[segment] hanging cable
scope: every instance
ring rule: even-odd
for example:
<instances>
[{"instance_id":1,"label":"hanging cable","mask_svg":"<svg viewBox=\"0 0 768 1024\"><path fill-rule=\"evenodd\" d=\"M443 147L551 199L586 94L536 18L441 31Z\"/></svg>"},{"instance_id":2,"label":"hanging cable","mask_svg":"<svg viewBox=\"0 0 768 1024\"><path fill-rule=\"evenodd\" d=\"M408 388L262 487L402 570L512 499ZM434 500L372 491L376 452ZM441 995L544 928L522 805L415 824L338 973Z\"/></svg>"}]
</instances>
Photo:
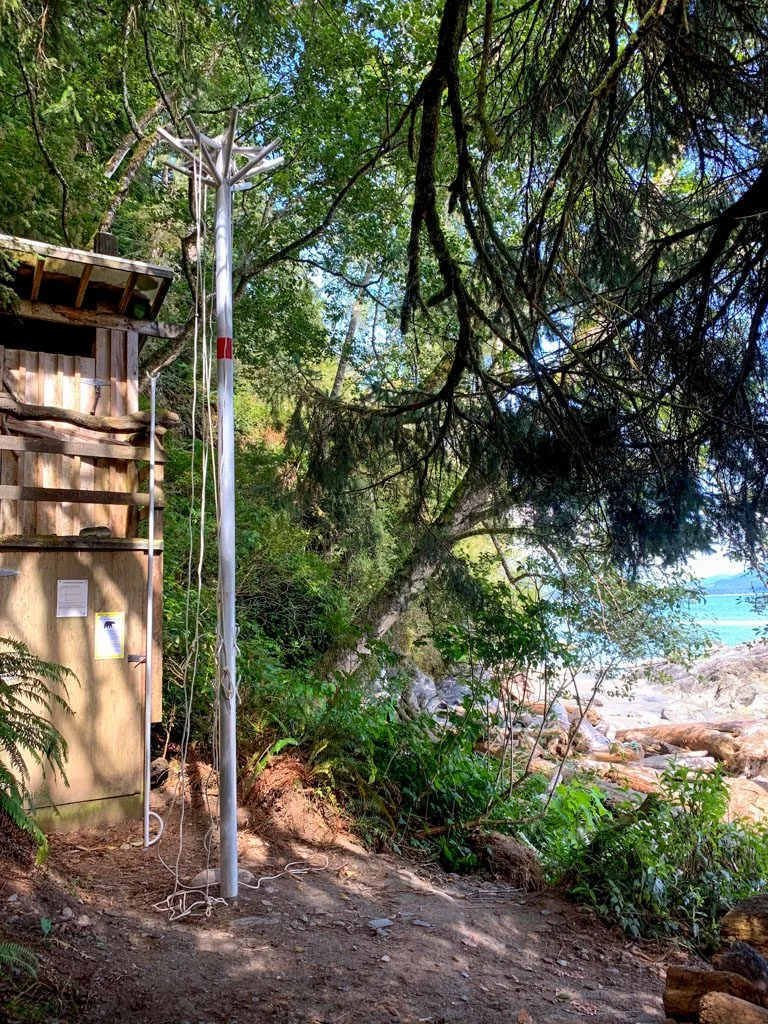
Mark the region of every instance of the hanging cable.
<instances>
[{"instance_id":1,"label":"hanging cable","mask_svg":"<svg viewBox=\"0 0 768 1024\"><path fill-rule=\"evenodd\" d=\"M157 843L162 835L164 826L161 816L150 810L151 759L152 688L154 635L154 556L155 534L155 469L156 447L156 391L157 377L153 374L150 379L150 437L149 470L148 542L147 557L147 589L145 675L144 740L143 836L145 849ZM150 817L157 819L159 827L158 834L150 840Z\"/></svg>"},{"instance_id":2,"label":"hanging cable","mask_svg":"<svg viewBox=\"0 0 768 1024\"><path fill-rule=\"evenodd\" d=\"M185 816L187 797L187 766L193 705L200 659L202 597L205 554L206 506L210 457L211 406L209 353L207 322L206 257L202 224L207 205L207 189L202 179L203 171L200 158L195 161L193 182L196 229L196 249L195 312L193 336L193 372L190 475L190 502L187 527L188 551L186 572L187 580L184 617L186 645L182 676L184 703L184 717L179 754L179 780L170 808L179 803L179 833L174 866L167 864L158 850L159 859L174 878L174 889L167 899L171 902L186 891L180 879L181 858L184 846ZM211 823L202 843L206 852L206 867L210 865L212 835L215 831L215 823L208 797L208 781L205 788L205 799ZM200 483L198 491L197 425L201 383L204 398L203 413L203 440L199 471ZM195 527L196 511L198 515L197 531ZM216 903L219 897L209 897Z\"/></svg>"}]
</instances>

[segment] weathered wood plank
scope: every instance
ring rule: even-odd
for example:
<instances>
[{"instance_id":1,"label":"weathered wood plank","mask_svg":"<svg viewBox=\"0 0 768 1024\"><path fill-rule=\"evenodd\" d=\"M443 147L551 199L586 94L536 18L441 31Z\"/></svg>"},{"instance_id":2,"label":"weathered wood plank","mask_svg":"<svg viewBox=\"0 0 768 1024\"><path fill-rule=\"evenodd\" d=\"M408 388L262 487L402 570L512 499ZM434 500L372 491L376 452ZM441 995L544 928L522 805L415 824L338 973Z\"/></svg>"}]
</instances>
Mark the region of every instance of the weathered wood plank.
<instances>
[{"instance_id":1,"label":"weathered wood plank","mask_svg":"<svg viewBox=\"0 0 768 1024\"><path fill-rule=\"evenodd\" d=\"M110 364L108 376L110 383L110 411L113 416L123 415L125 411L125 382L126 368L125 359L126 337L125 332L113 330L109 332L109 342ZM113 506L110 510L110 525L115 536L128 536L128 510ZM109 489L113 491L128 490L125 477L125 466L111 461L109 465Z\"/></svg>"},{"instance_id":2,"label":"weathered wood plank","mask_svg":"<svg viewBox=\"0 0 768 1024\"><path fill-rule=\"evenodd\" d=\"M37 404L40 400L38 369L38 353L29 351L22 352L24 370L19 379L19 398L28 404ZM18 481L20 485L33 486L37 484L37 454L26 452L21 461ZM20 505L21 532L25 534L34 534L36 530L36 509L33 503L25 502Z\"/></svg>"},{"instance_id":3,"label":"weathered wood plank","mask_svg":"<svg viewBox=\"0 0 768 1024\"><path fill-rule=\"evenodd\" d=\"M138 411L139 403L138 385L139 369L139 338L137 332L126 332L126 355L125 412L129 414ZM137 466L135 462L126 466L126 486L128 490L138 490L138 479ZM138 508L130 508L126 528L126 536L136 536L138 531Z\"/></svg>"},{"instance_id":4,"label":"weathered wood plank","mask_svg":"<svg viewBox=\"0 0 768 1024\"><path fill-rule=\"evenodd\" d=\"M24 375L22 354L19 350L4 348L4 368L0 391L7 380L17 395L21 384L23 394L24 381ZM15 484L19 483L19 475L21 471L20 457L13 454L13 466L5 462L5 472L0 474L0 483L8 483ZM6 521L7 528L19 533L21 530L21 506L17 503L6 503L6 511L13 510L12 522L10 516Z\"/></svg>"},{"instance_id":5,"label":"weathered wood plank","mask_svg":"<svg viewBox=\"0 0 768 1024\"><path fill-rule=\"evenodd\" d=\"M90 413L94 396L92 388L84 384L84 380L95 378L95 359L87 357L81 357L77 360L80 376L80 398L78 407L81 413ZM85 490L93 489L95 485L95 459L90 457L81 457L80 464L80 478L77 485ZM79 523L80 529L95 524L93 506L83 504L79 506Z\"/></svg>"},{"instance_id":6,"label":"weathered wood plank","mask_svg":"<svg viewBox=\"0 0 768 1024\"><path fill-rule=\"evenodd\" d=\"M91 458L100 458L126 461L141 461L145 462L149 460L149 448L135 446L121 442L103 443L72 440L68 438L46 437L20 437L12 435L0 435L0 451L21 452L45 452L67 456L77 456ZM164 462L166 458L164 453L156 451L156 460Z\"/></svg>"},{"instance_id":7,"label":"weathered wood plank","mask_svg":"<svg viewBox=\"0 0 768 1024\"><path fill-rule=\"evenodd\" d=\"M106 383L97 389L98 398L95 410L98 415L109 415L111 411L112 392L110 379L111 369L111 330L97 328L94 348L95 364L95 378ZM107 526L114 536L122 535L118 531L114 508L96 502L92 509L94 525ZM98 459L94 460L94 489L106 491L111 489L110 464L107 460Z\"/></svg>"},{"instance_id":8,"label":"weathered wood plank","mask_svg":"<svg viewBox=\"0 0 768 1024\"><path fill-rule=\"evenodd\" d=\"M18 502L13 502L0 503L0 533L17 533L19 529L18 522ZM17 485L17 455L12 452L1 451L0 456L0 484ZM18 353L0 346L0 382L5 379L5 374L10 374L17 369Z\"/></svg>"},{"instance_id":9,"label":"weathered wood plank","mask_svg":"<svg viewBox=\"0 0 768 1024\"><path fill-rule=\"evenodd\" d=\"M164 530L164 506L156 504L155 519L155 536L156 540L162 539ZM163 463L156 462L155 469L155 490L159 490L164 491L164 485L165 467Z\"/></svg>"},{"instance_id":10,"label":"weathered wood plank","mask_svg":"<svg viewBox=\"0 0 768 1024\"><path fill-rule=\"evenodd\" d=\"M135 272L149 276L168 279L173 279L173 271L149 263L101 254L90 251L77 250L9 235L0 235L0 248L19 253L33 253L39 256L56 258L69 261L126 272Z\"/></svg>"},{"instance_id":11,"label":"weathered wood plank","mask_svg":"<svg viewBox=\"0 0 768 1024\"><path fill-rule=\"evenodd\" d=\"M67 489L53 487L0 485L0 500L16 500L38 502L70 501L80 503L91 503L101 505L149 505L149 494L145 492L117 492L97 490ZM159 509L165 506L165 494L160 488L156 488L155 504Z\"/></svg>"},{"instance_id":12,"label":"weathered wood plank","mask_svg":"<svg viewBox=\"0 0 768 1024\"><path fill-rule=\"evenodd\" d=\"M60 354L57 359L57 398L63 408L74 409L74 356ZM74 517L77 507L69 503L60 503L56 508L56 534L69 535L74 531ZM78 487L78 483L73 482L72 475L73 467L71 458L65 454L58 452L56 456L56 467L57 485L66 488Z\"/></svg>"},{"instance_id":13,"label":"weathered wood plank","mask_svg":"<svg viewBox=\"0 0 768 1024\"><path fill-rule=\"evenodd\" d=\"M138 380L139 376L139 340L138 333L130 330L126 335L126 407L124 411L128 414L136 413L139 408Z\"/></svg>"},{"instance_id":14,"label":"weathered wood plank","mask_svg":"<svg viewBox=\"0 0 768 1024\"><path fill-rule=\"evenodd\" d=\"M1 538L3 550L63 550L67 551L86 550L128 550L147 551L149 542L143 538L82 537L78 536L65 537L51 536L42 537L34 536L5 536ZM164 545L155 541L155 552L162 551Z\"/></svg>"},{"instance_id":15,"label":"weathered wood plank","mask_svg":"<svg viewBox=\"0 0 768 1024\"><path fill-rule=\"evenodd\" d=\"M143 335L173 340L181 337L185 329L185 325L176 325L132 318L109 312L78 309L73 306L54 305L20 299L17 310L19 316L28 318L69 325L110 329L133 330Z\"/></svg>"},{"instance_id":16,"label":"weathered wood plank","mask_svg":"<svg viewBox=\"0 0 768 1024\"><path fill-rule=\"evenodd\" d=\"M61 407L57 394L56 355L42 352L39 355L39 362L40 396L42 404L52 407ZM40 453L38 457L38 470L35 483L44 488L53 488L60 486L56 474L56 457L48 453ZM56 527L56 505L41 501L36 506L36 532L43 535L57 532Z\"/></svg>"}]
</instances>

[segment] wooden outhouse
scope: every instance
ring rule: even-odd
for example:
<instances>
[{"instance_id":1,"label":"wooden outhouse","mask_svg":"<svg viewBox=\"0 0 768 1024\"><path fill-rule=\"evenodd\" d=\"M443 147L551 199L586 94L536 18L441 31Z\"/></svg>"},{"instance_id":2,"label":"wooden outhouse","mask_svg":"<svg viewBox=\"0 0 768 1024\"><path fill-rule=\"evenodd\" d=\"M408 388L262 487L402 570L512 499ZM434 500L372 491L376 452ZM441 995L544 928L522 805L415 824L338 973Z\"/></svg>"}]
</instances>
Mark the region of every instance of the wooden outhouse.
<instances>
[{"instance_id":1,"label":"wooden outhouse","mask_svg":"<svg viewBox=\"0 0 768 1024\"><path fill-rule=\"evenodd\" d=\"M148 413L139 411L139 352L146 336L173 337L177 330L156 320L173 275L170 270L100 252L81 251L0 235L0 262L10 268L4 284L13 292L12 302L0 302L0 635L22 640L36 656L68 666L79 680L68 685L72 716L57 712L56 724L68 742L67 781L37 772L32 781L35 809L46 825L64 827L88 820L115 820L140 810L143 771L148 541L147 532L149 449ZM161 416L156 438L153 655L153 721L161 716L161 680L163 451L161 434L169 419Z\"/></svg>"}]
</instances>

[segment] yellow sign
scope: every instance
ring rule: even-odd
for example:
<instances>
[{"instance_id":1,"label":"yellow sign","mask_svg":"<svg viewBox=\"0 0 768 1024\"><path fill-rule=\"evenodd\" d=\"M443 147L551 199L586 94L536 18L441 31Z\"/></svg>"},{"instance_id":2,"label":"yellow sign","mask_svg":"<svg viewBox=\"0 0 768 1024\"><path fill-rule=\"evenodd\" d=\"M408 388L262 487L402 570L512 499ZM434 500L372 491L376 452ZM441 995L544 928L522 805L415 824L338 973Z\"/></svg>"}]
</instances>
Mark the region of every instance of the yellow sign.
<instances>
[{"instance_id":1,"label":"yellow sign","mask_svg":"<svg viewBox=\"0 0 768 1024\"><path fill-rule=\"evenodd\" d=\"M95 617L95 636L94 640L95 660L120 659L124 657L125 649L125 612L96 612Z\"/></svg>"}]
</instances>

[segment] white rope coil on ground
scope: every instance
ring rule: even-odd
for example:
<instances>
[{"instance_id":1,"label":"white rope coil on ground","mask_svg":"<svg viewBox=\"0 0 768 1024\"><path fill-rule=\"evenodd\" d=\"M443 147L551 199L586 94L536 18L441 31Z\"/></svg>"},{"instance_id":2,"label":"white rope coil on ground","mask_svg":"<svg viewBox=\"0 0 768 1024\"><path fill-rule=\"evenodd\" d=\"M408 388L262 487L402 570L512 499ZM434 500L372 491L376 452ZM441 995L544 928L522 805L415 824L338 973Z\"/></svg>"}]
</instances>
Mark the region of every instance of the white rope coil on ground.
<instances>
[{"instance_id":1,"label":"white rope coil on ground","mask_svg":"<svg viewBox=\"0 0 768 1024\"><path fill-rule=\"evenodd\" d=\"M175 921L191 916L201 916L210 917L216 905L228 906L226 899L210 895L210 884L204 888L180 888L160 902L153 905L153 909L169 914L169 921ZM323 855L325 863L320 866L300 860L290 862L276 874L260 876L255 884L242 881L238 884L244 888L258 891L263 883L276 880L285 876L298 877L327 870L329 863L328 855Z\"/></svg>"}]
</instances>

